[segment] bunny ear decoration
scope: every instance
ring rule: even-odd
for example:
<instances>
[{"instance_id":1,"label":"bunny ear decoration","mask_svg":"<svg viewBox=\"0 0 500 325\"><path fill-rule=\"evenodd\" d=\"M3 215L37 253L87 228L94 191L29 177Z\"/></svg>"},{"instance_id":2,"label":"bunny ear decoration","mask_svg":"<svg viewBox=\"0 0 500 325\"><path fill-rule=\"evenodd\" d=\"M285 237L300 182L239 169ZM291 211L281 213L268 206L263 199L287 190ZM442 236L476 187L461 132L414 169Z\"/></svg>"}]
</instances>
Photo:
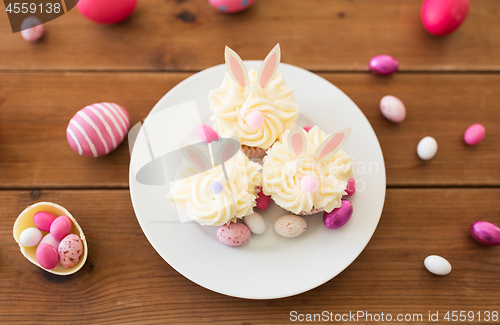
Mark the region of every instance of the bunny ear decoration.
<instances>
[{"instance_id":1,"label":"bunny ear decoration","mask_svg":"<svg viewBox=\"0 0 500 325\"><path fill-rule=\"evenodd\" d=\"M249 79L248 72L243 62L237 53L230 48L226 46L225 49L225 60L229 75L234 83L235 83L242 88L249 85Z\"/></svg>"},{"instance_id":2,"label":"bunny ear decoration","mask_svg":"<svg viewBox=\"0 0 500 325\"><path fill-rule=\"evenodd\" d=\"M259 85L264 89L275 76L280 62L281 57L281 53L279 43L269 52L269 53L265 59L259 71L257 81Z\"/></svg>"},{"instance_id":3,"label":"bunny ear decoration","mask_svg":"<svg viewBox=\"0 0 500 325\"><path fill-rule=\"evenodd\" d=\"M343 146L347 140L351 132L351 127L346 127L332 134L325 139L318 147L314 152L313 156L320 162L322 162L330 158L338 152Z\"/></svg>"},{"instance_id":4,"label":"bunny ear decoration","mask_svg":"<svg viewBox=\"0 0 500 325\"><path fill-rule=\"evenodd\" d=\"M297 158L301 158L306 154L307 150L307 140L305 131L302 127L294 126L290 130L287 139L287 143L289 152Z\"/></svg>"},{"instance_id":5,"label":"bunny ear decoration","mask_svg":"<svg viewBox=\"0 0 500 325\"><path fill-rule=\"evenodd\" d=\"M216 141L211 142L211 147L214 159L214 166L216 167L224 163L236 155L240 149L240 142L232 138L221 138L215 142Z\"/></svg>"},{"instance_id":6,"label":"bunny ear decoration","mask_svg":"<svg viewBox=\"0 0 500 325\"><path fill-rule=\"evenodd\" d=\"M185 159L189 161L192 166L198 169L198 172L203 172L208 170L212 168L208 144L205 142L194 145L189 145L181 148L182 153Z\"/></svg>"}]
</instances>

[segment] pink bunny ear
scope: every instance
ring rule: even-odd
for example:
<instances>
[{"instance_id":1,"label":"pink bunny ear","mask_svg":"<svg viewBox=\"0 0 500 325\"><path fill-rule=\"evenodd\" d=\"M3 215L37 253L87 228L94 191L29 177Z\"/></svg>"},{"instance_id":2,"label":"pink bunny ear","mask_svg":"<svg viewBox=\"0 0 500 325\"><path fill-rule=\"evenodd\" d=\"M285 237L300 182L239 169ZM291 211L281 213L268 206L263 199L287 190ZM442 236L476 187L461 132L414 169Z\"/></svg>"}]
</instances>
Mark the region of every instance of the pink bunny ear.
<instances>
[{"instance_id":1,"label":"pink bunny ear","mask_svg":"<svg viewBox=\"0 0 500 325\"><path fill-rule=\"evenodd\" d=\"M181 148L184 158L187 159L191 164L191 165L199 170L199 172L203 172L208 170L212 168L208 146L209 145L205 142L195 145L191 145Z\"/></svg>"},{"instance_id":2,"label":"pink bunny ear","mask_svg":"<svg viewBox=\"0 0 500 325\"><path fill-rule=\"evenodd\" d=\"M281 53L279 43L269 52L269 53L265 59L259 71L257 81L259 85L263 88L267 86L272 79L273 79L277 72L281 57Z\"/></svg>"},{"instance_id":3,"label":"pink bunny ear","mask_svg":"<svg viewBox=\"0 0 500 325\"><path fill-rule=\"evenodd\" d=\"M240 149L240 142L232 138L222 138L215 142L211 142L211 147L214 159L214 163L215 167L221 165L225 162L230 159L237 154Z\"/></svg>"},{"instance_id":4,"label":"pink bunny ear","mask_svg":"<svg viewBox=\"0 0 500 325\"><path fill-rule=\"evenodd\" d=\"M332 134L325 139L318 147L315 151L313 155L320 163L330 158L338 152L343 146L347 140L351 132L351 127L347 127Z\"/></svg>"},{"instance_id":5,"label":"pink bunny ear","mask_svg":"<svg viewBox=\"0 0 500 325\"><path fill-rule=\"evenodd\" d=\"M248 72L243 62L236 52L226 46L225 51L225 60L229 75L234 82L241 87L245 87L245 86L249 85L249 81Z\"/></svg>"},{"instance_id":6,"label":"pink bunny ear","mask_svg":"<svg viewBox=\"0 0 500 325\"><path fill-rule=\"evenodd\" d=\"M293 126L290 130L287 139L287 143L289 152L297 158L301 158L306 154L307 150L307 141L306 134L303 128L297 126Z\"/></svg>"}]
</instances>

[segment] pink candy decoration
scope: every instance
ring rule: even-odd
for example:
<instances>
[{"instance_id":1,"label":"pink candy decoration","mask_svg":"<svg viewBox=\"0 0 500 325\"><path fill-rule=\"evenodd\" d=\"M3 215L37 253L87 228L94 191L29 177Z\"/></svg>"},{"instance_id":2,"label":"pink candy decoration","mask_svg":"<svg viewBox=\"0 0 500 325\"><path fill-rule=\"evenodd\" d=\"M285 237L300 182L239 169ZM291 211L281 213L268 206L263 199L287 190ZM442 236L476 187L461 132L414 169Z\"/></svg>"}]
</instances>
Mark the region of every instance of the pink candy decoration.
<instances>
[{"instance_id":1,"label":"pink candy decoration","mask_svg":"<svg viewBox=\"0 0 500 325\"><path fill-rule=\"evenodd\" d=\"M216 9L222 12L227 13L235 13L246 9L252 5L255 1L256 0L209 0L209 3Z\"/></svg>"},{"instance_id":2,"label":"pink candy decoration","mask_svg":"<svg viewBox=\"0 0 500 325\"><path fill-rule=\"evenodd\" d=\"M74 234L70 234L61 241L59 245L58 250L59 261L63 267L68 268L75 266L79 261L83 253L83 245L81 240L78 235Z\"/></svg>"},{"instance_id":3,"label":"pink candy decoration","mask_svg":"<svg viewBox=\"0 0 500 325\"><path fill-rule=\"evenodd\" d=\"M66 133L68 142L72 149L81 155L89 157L97 157L105 155L117 148L127 135L130 124L130 119L126 110L119 105L112 103L97 103L86 107L77 112L68 125Z\"/></svg>"},{"instance_id":4,"label":"pink candy decoration","mask_svg":"<svg viewBox=\"0 0 500 325\"><path fill-rule=\"evenodd\" d=\"M82 15L88 19L98 23L107 24L114 24L122 21L132 14L137 4L137 0L78 0L77 8Z\"/></svg>"},{"instance_id":5,"label":"pink candy decoration","mask_svg":"<svg viewBox=\"0 0 500 325\"><path fill-rule=\"evenodd\" d=\"M394 96L388 95L382 98L380 102L380 109L383 115L389 120L395 123L399 123L405 120L406 114L406 109L404 104L401 100Z\"/></svg>"},{"instance_id":6,"label":"pink candy decoration","mask_svg":"<svg viewBox=\"0 0 500 325\"><path fill-rule=\"evenodd\" d=\"M218 135L213 129L213 128L208 125L202 125L197 128L198 135L202 140L208 142L206 143L210 143L212 141L217 141L218 139Z\"/></svg>"},{"instance_id":7,"label":"pink candy decoration","mask_svg":"<svg viewBox=\"0 0 500 325\"><path fill-rule=\"evenodd\" d=\"M48 244L39 244L36 250L36 258L38 262L43 268L48 269L52 269L56 267L58 263L59 257L57 252L55 248Z\"/></svg>"},{"instance_id":8,"label":"pink candy decoration","mask_svg":"<svg viewBox=\"0 0 500 325\"><path fill-rule=\"evenodd\" d=\"M264 122L264 117L260 111L255 111L250 113L245 117L245 121L248 126L255 128L260 128Z\"/></svg>"},{"instance_id":9,"label":"pink candy decoration","mask_svg":"<svg viewBox=\"0 0 500 325\"><path fill-rule=\"evenodd\" d=\"M369 66L371 71L376 74L381 75L389 75L395 73L398 69L399 63L394 57L387 55L380 55L373 57L370 61Z\"/></svg>"},{"instance_id":10,"label":"pink candy decoration","mask_svg":"<svg viewBox=\"0 0 500 325\"><path fill-rule=\"evenodd\" d=\"M316 177L311 175L306 175L300 180L300 184L303 189L307 192L311 194L316 192L317 191L319 187L319 183Z\"/></svg>"},{"instance_id":11,"label":"pink candy decoration","mask_svg":"<svg viewBox=\"0 0 500 325\"><path fill-rule=\"evenodd\" d=\"M43 237L39 244L48 244L55 248L57 250L61 241L56 239L55 239L50 233Z\"/></svg>"},{"instance_id":12,"label":"pink candy decoration","mask_svg":"<svg viewBox=\"0 0 500 325\"><path fill-rule=\"evenodd\" d=\"M443 36L451 33L460 26L467 16L470 5L470 0L425 0L422 5L421 10L421 18L424 26L428 32L436 36Z\"/></svg>"},{"instance_id":13,"label":"pink candy decoration","mask_svg":"<svg viewBox=\"0 0 500 325\"><path fill-rule=\"evenodd\" d=\"M57 217L57 216L49 212L41 211L38 212L33 215L33 221L35 225L38 229L42 231L48 232L50 231L50 227L53 222Z\"/></svg>"},{"instance_id":14,"label":"pink candy decoration","mask_svg":"<svg viewBox=\"0 0 500 325\"><path fill-rule=\"evenodd\" d=\"M44 33L44 30L43 25L39 25L34 27L27 29L21 31L21 36L27 41L32 42L36 42L41 39Z\"/></svg>"},{"instance_id":15,"label":"pink candy decoration","mask_svg":"<svg viewBox=\"0 0 500 325\"><path fill-rule=\"evenodd\" d=\"M245 225L241 223L231 223L228 225L223 225L218 228L217 235L218 240L224 244L230 246L238 246L242 245L248 241L251 235L249 228Z\"/></svg>"},{"instance_id":16,"label":"pink candy decoration","mask_svg":"<svg viewBox=\"0 0 500 325\"><path fill-rule=\"evenodd\" d=\"M470 227L470 232L473 238L480 243L486 245L491 246L495 246L500 245L500 227L497 226L489 222L485 221L475 221Z\"/></svg>"},{"instance_id":17,"label":"pink candy decoration","mask_svg":"<svg viewBox=\"0 0 500 325\"><path fill-rule=\"evenodd\" d=\"M69 233L72 227L72 223L69 217L65 216L61 216L54 220L50 227L50 233L55 239L60 240L67 236Z\"/></svg>"},{"instance_id":18,"label":"pink candy decoration","mask_svg":"<svg viewBox=\"0 0 500 325\"><path fill-rule=\"evenodd\" d=\"M485 135L485 128L483 125L479 124L474 124L467 128L467 129L464 134L464 141L469 145L473 146L478 144L484 139Z\"/></svg>"},{"instance_id":19,"label":"pink candy decoration","mask_svg":"<svg viewBox=\"0 0 500 325\"><path fill-rule=\"evenodd\" d=\"M256 202L256 208L260 210L266 210L269 206L271 201L271 197L266 195L262 192L262 187L258 186L257 189L258 192Z\"/></svg>"},{"instance_id":20,"label":"pink candy decoration","mask_svg":"<svg viewBox=\"0 0 500 325\"><path fill-rule=\"evenodd\" d=\"M325 212L323 216L323 220L326 227L332 229L336 229L344 225L351 217L353 212L353 208L351 202L347 200L342 199L342 204L340 208L337 208L328 213L329 212Z\"/></svg>"},{"instance_id":21,"label":"pink candy decoration","mask_svg":"<svg viewBox=\"0 0 500 325\"><path fill-rule=\"evenodd\" d=\"M348 180L346 190L347 196L350 196L354 194L356 189L356 182L354 178L355 177L353 177Z\"/></svg>"},{"instance_id":22,"label":"pink candy decoration","mask_svg":"<svg viewBox=\"0 0 500 325\"><path fill-rule=\"evenodd\" d=\"M310 132L308 131L313 128L313 126L307 126L303 128L306 132Z\"/></svg>"}]
</instances>

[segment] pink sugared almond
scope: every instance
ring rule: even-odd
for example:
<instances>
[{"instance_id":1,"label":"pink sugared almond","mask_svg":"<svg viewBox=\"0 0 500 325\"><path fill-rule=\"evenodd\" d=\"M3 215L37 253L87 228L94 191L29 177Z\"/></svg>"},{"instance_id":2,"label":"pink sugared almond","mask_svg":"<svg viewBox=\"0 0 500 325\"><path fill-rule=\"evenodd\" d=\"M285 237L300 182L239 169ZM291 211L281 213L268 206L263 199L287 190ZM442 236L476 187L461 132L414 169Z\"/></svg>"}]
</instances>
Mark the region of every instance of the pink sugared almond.
<instances>
[{"instance_id":1,"label":"pink sugared almond","mask_svg":"<svg viewBox=\"0 0 500 325\"><path fill-rule=\"evenodd\" d=\"M70 268L76 265L79 261L83 253L83 247L82 242L78 235L74 234L70 234L64 238L60 243L58 249L59 261L64 268Z\"/></svg>"},{"instance_id":2,"label":"pink sugared almond","mask_svg":"<svg viewBox=\"0 0 500 325\"><path fill-rule=\"evenodd\" d=\"M245 244L249 239L251 235L250 229L245 225L241 223L232 223L223 225L218 228L217 235L218 240L224 244L230 246L239 246Z\"/></svg>"}]
</instances>

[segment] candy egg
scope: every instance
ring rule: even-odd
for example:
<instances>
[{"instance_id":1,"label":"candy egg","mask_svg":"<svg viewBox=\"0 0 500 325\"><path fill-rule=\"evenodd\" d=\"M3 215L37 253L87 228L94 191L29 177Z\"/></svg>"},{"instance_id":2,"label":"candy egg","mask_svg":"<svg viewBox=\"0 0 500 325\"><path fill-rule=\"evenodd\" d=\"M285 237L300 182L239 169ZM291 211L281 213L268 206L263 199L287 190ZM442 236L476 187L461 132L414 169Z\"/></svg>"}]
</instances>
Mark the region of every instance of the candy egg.
<instances>
[{"instance_id":1,"label":"candy egg","mask_svg":"<svg viewBox=\"0 0 500 325\"><path fill-rule=\"evenodd\" d=\"M21 24L21 36L27 41L32 42L36 42L41 39L44 33L44 28L42 22L39 18L32 16L30 16L23 20Z\"/></svg>"},{"instance_id":2,"label":"candy egg","mask_svg":"<svg viewBox=\"0 0 500 325\"><path fill-rule=\"evenodd\" d=\"M266 224L263 218L260 214L256 213L252 214L244 217L243 220L244 222L248 227L252 233L257 234L263 234L266 230Z\"/></svg>"},{"instance_id":3,"label":"candy egg","mask_svg":"<svg viewBox=\"0 0 500 325\"><path fill-rule=\"evenodd\" d=\"M442 257L435 255L430 255L424 260L424 264L427 270L432 273L438 275L446 275L450 273L452 269L451 265L447 260Z\"/></svg>"},{"instance_id":4,"label":"candy egg","mask_svg":"<svg viewBox=\"0 0 500 325\"><path fill-rule=\"evenodd\" d=\"M33 217L33 221L36 227L41 230L46 232L50 232L50 227L53 222L57 217L57 216L49 212L43 211L41 211L36 213Z\"/></svg>"},{"instance_id":5,"label":"candy egg","mask_svg":"<svg viewBox=\"0 0 500 325\"><path fill-rule=\"evenodd\" d=\"M371 71L375 74L382 75L389 75L395 73L398 69L399 63L394 57L387 55L380 55L373 57L370 61L369 66Z\"/></svg>"},{"instance_id":6,"label":"candy egg","mask_svg":"<svg viewBox=\"0 0 500 325\"><path fill-rule=\"evenodd\" d=\"M132 14L137 4L137 0L105 0L107 1L99 0L79 0L77 4L77 8L82 15L88 19L95 22L105 24L114 24L124 20Z\"/></svg>"},{"instance_id":7,"label":"candy egg","mask_svg":"<svg viewBox=\"0 0 500 325\"><path fill-rule=\"evenodd\" d=\"M419 157L423 160L429 160L433 158L437 152L438 146L437 142L433 137L427 136L420 140L420 141L417 147L417 153Z\"/></svg>"},{"instance_id":8,"label":"candy egg","mask_svg":"<svg viewBox=\"0 0 500 325\"><path fill-rule=\"evenodd\" d=\"M443 36L451 33L461 25L467 16L470 5L470 0L424 0L421 9L421 19L426 30L430 33L436 36Z\"/></svg>"},{"instance_id":9,"label":"candy egg","mask_svg":"<svg viewBox=\"0 0 500 325\"><path fill-rule=\"evenodd\" d=\"M55 239L60 240L67 236L69 233L71 229L72 225L71 220L66 216L61 216L54 220L50 227L50 233Z\"/></svg>"},{"instance_id":10,"label":"candy egg","mask_svg":"<svg viewBox=\"0 0 500 325\"><path fill-rule=\"evenodd\" d=\"M59 245L58 250L59 261L63 267L68 268L75 266L79 261L83 253L83 246L81 241L79 237L75 234L70 234L61 241Z\"/></svg>"},{"instance_id":11,"label":"candy egg","mask_svg":"<svg viewBox=\"0 0 500 325\"><path fill-rule=\"evenodd\" d=\"M37 228L33 227L32 227L25 229L20 235L19 242L20 240L21 245L25 246L26 247L33 247L39 244L43 236L42 232Z\"/></svg>"},{"instance_id":12,"label":"candy egg","mask_svg":"<svg viewBox=\"0 0 500 325\"><path fill-rule=\"evenodd\" d=\"M482 244L490 246L495 246L500 245L500 227L496 226L496 225L486 221L475 221L470 227L470 233L475 240Z\"/></svg>"},{"instance_id":13,"label":"candy egg","mask_svg":"<svg viewBox=\"0 0 500 325\"><path fill-rule=\"evenodd\" d=\"M117 148L127 135L130 124L130 119L126 110L122 107L113 103L97 103L86 107L77 112L70 121L66 133L68 142L72 149L81 155L92 157L97 157L105 155Z\"/></svg>"},{"instance_id":14,"label":"candy egg","mask_svg":"<svg viewBox=\"0 0 500 325\"><path fill-rule=\"evenodd\" d=\"M200 138L208 143L210 143L212 141L217 141L218 139L218 135L213 129L213 128L208 125L202 125L198 127L197 131Z\"/></svg>"},{"instance_id":15,"label":"candy egg","mask_svg":"<svg viewBox=\"0 0 500 325\"><path fill-rule=\"evenodd\" d=\"M405 106L401 100L394 96L388 95L382 98L380 102L380 109L384 117L393 122L396 123L402 122L406 116L406 110Z\"/></svg>"},{"instance_id":16,"label":"candy egg","mask_svg":"<svg viewBox=\"0 0 500 325\"><path fill-rule=\"evenodd\" d=\"M281 217L275 222L274 227L275 231L281 236L289 238L293 238L299 236L304 233L307 227L307 224L304 218L294 215L286 215Z\"/></svg>"},{"instance_id":17,"label":"candy egg","mask_svg":"<svg viewBox=\"0 0 500 325\"><path fill-rule=\"evenodd\" d=\"M485 135L485 128L483 125L479 124L474 124L467 128L467 129L464 134L464 140L467 144L472 146L478 144L484 139Z\"/></svg>"},{"instance_id":18,"label":"candy egg","mask_svg":"<svg viewBox=\"0 0 500 325\"><path fill-rule=\"evenodd\" d=\"M266 195L262 192L262 187L258 186L257 188L258 192L256 202L256 208L260 210L266 210L269 206L271 201L271 197Z\"/></svg>"},{"instance_id":19,"label":"candy egg","mask_svg":"<svg viewBox=\"0 0 500 325\"><path fill-rule=\"evenodd\" d=\"M41 267L45 269L53 269L57 266L59 258L58 254L55 248L48 244L42 244L37 246L36 253L36 258Z\"/></svg>"},{"instance_id":20,"label":"candy egg","mask_svg":"<svg viewBox=\"0 0 500 325\"><path fill-rule=\"evenodd\" d=\"M330 212L324 212L323 219L324 223L326 227L332 229L336 229L344 225L351 217L353 212L353 208L351 203L349 200L341 199L342 204L341 207L335 209Z\"/></svg>"},{"instance_id":21,"label":"candy egg","mask_svg":"<svg viewBox=\"0 0 500 325\"><path fill-rule=\"evenodd\" d=\"M49 233L50 234L45 235L40 242L40 244L48 244L55 248L57 250L61 241L56 239Z\"/></svg>"},{"instance_id":22,"label":"candy egg","mask_svg":"<svg viewBox=\"0 0 500 325\"><path fill-rule=\"evenodd\" d=\"M356 190L356 181L353 177L348 180L346 190L347 196L350 196L354 194Z\"/></svg>"},{"instance_id":23,"label":"candy egg","mask_svg":"<svg viewBox=\"0 0 500 325\"><path fill-rule=\"evenodd\" d=\"M246 9L252 5L255 1L256 0L209 0L209 2L212 6L213 7L218 10L225 13L235 13Z\"/></svg>"},{"instance_id":24,"label":"candy egg","mask_svg":"<svg viewBox=\"0 0 500 325\"><path fill-rule=\"evenodd\" d=\"M88 255L88 250L85 236L80 226L73 216L64 208L54 203L46 202L39 202L28 207L19 215L14 224L13 231L14 238L19 245L22 254L27 260L50 273L58 275L69 275L74 273L81 269L85 263ZM21 245L20 240L20 235L25 228L34 227L33 218L36 213L41 211L45 211L55 215L63 216L67 216L70 220L72 224L70 234L78 235L82 243L83 253L78 263L74 266L70 268L66 268L59 264L50 270L46 268L51 266L44 264L44 267L37 259L37 247L26 247ZM48 233L40 242L38 246L44 245L49 246L54 249L54 250L57 261L59 258L57 251L59 246L59 240L52 238L51 239ZM48 252L53 256L55 254Z\"/></svg>"},{"instance_id":25,"label":"candy egg","mask_svg":"<svg viewBox=\"0 0 500 325\"><path fill-rule=\"evenodd\" d=\"M249 239L251 235L250 229L245 225L241 223L232 223L223 225L218 228L217 235L218 240L224 244L230 246L239 246L245 244Z\"/></svg>"},{"instance_id":26,"label":"candy egg","mask_svg":"<svg viewBox=\"0 0 500 325\"><path fill-rule=\"evenodd\" d=\"M313 128L313 126L306 126L303 128L306 132L310 132L308 131Z\"/></svg>"}]
</instances>

